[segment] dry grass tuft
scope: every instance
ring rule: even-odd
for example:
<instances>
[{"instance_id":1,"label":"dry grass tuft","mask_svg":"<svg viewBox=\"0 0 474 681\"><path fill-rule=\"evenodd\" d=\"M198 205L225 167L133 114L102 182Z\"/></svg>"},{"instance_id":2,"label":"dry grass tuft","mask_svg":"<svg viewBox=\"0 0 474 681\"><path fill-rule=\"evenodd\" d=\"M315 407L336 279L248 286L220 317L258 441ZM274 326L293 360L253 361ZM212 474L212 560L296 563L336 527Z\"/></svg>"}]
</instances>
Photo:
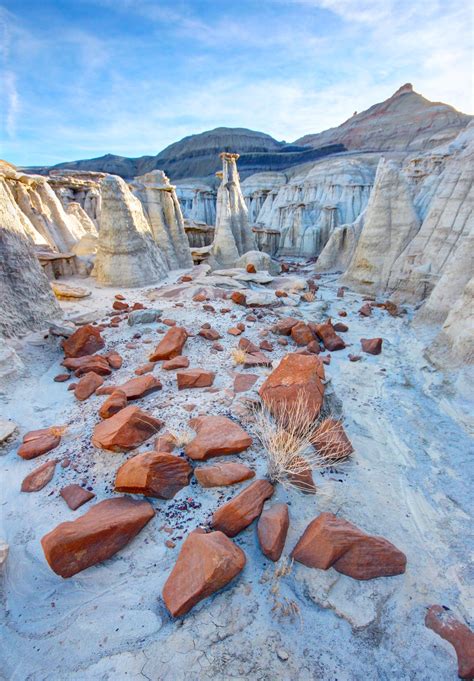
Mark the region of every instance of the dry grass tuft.
<instances>
[{"instance_id":1,"label":"dry grass tuft","mask_svg":"<svg viewBox=\"0 0 474 681\"><path fill-rule=\"evenodd\" d=\"M175 443L175 447L180 448L184 447L188 444L194 439L195 435L190 429L185 429L180 431L169 431L170 435L174 439Z\"/></svg>"},{"instance_id":2,"label":"dry grass tuft","mask_svg":"<svg viewBox=\"0 0 474 681\"><path fill-rule=\"evenodd\" d=\"M230 353L235 365L240 365L244 364L247 360L247 353L243 350L239 348L233 348Z\"/></svg>"},{"instance_id":3,"label":"dry grass tuft","mask_svg":"<svg viewBox=\"0 0 474 681\"><path fill-rule=\"evenodd\" d=\"M277 418L272 415L269 409L264 406L258 411L254 410L254 431L264 449L267 460L267 469L271 483L281 483L284 487L302 490L301 478L305 479L309 471L328 468L346 459L352 450L350 442L341 438L342 426L339 421L331 419L311 419L308 414L307 402L303 397L291 403L279 406Z\"/></svg>"},{"instance_id":4,"label":"dry grass tuft","mask_svg":"<svg viewBox=\"0 0 474 681\"><path fill-rule=\"evenodd\" d=\"M50 432L52 436L58 437L62 437L66 431L67 431L68 427L67 425L63 425L61 426L54 426L50 428Z\"/></svg>"}]
</instances>

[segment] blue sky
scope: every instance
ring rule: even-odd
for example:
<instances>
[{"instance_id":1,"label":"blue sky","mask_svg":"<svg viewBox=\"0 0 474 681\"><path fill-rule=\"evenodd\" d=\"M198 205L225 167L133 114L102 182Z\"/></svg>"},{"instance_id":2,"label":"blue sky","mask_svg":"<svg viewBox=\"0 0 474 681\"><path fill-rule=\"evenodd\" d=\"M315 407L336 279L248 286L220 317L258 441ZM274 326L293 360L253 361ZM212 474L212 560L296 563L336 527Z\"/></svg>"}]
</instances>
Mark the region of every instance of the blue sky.
<instances>
[{"instance_id":1,"label":"blue sky","mask_svg":"<svg viewBox=\"0 0 474 681\"><path fill-rule=\"evenodd\" d=\"M340 124L352 114L388 97L407 80L429 99L444 101L472 114L472 19L469 1L443 0L0 0L0 157L19 165L47 164L114 153L128 156L153 155L184 136L223 125L252 128L288 141Z\"/></svg>"}]
</instances>

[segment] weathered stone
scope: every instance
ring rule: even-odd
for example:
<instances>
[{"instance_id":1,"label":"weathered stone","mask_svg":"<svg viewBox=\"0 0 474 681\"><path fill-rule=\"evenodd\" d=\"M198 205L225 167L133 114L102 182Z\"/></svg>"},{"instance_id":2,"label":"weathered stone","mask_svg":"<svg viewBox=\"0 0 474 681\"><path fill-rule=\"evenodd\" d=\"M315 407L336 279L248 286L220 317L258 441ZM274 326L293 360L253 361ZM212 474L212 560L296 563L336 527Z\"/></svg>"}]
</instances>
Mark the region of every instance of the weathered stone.
<instances>
[{"instance_id":1,"label":"weathered stone","mask_svg":"<svg viewBox=\"0 0 474 681\"><path fill-rule=\"evenodd\" d=\"M391 576L404 573L406 566L406 556L388 541L380 537L368 535L351 523L330 513L322 513L309 524L291 554L295 560L309 567L326 570L331 566L343 574L362 580L385 576Z\"/></svg>"},{"instance_id":2,"label":"weathered stone","mask_svg":"<svg viewBox=\"0 0 474 681\"><path fill-rule=\"evenodd\" d=\"M323 343L326 350L333 351L344 349L346 347L345 343L341 337L337 335L330 319L328 321L322 324L315 325L315 331L317 335Z\"/></svg>"},{"instance_id":3,"label":"weathered stone","mask_svg":"<svg viewBox=\"0 0 474 681\"><path fill-rule=\"evenodd\" d=\"M127 406L127 397L124 391L120 389L117 389L104 401L99 410L99 416L103 419L109 418Z\"/></svg>"},{"instance_id":4,"label":"weathered stone","mask_svg":"<svg viewBox=\"0 0 474 681\"><path fill-rule=\"evenodd\" d=\"M23 443L18 450L17 454L24 459L29 460L55 449L61 443L61 436L53 429L47 428L27 433L23 438Z\"/></svg>"},{"instance_id":5,"label":"weathered stone","mask_svg":"<svg viewBox=\"0 0 474 681\"><path fill-rule=\"evenodd\" d=\"M24 478L21 487L21 492L35 492L40 490L46 486L50 481L53 478L56 466L56 460L53 460L40 465Z\"/></svg>"},{"instance_id":6,"label":"weathered stone","mask_svg":"<svg viewBox=\"0 0 474 681\"><path fill-rule=\"evenodd\" d=\"M13 421L6 419L0 418L0 445L7 441L13 434L17 429L17 425Z\"/></svg>"},{"instance_id":7,"label":"weathered stone","mask_svg":"<svg viewBox=\"0 0 474 681\"><path fill-rule=\"evenodd\" d=\"M363 352L374 355L378 355L381 353L383 340L382 338L374 338L372 339L361 339L360 341Z\"/></svg>"},{"instance_id":8,"label":"weathered stone","mask_svg":"<svg viewBox=\"0 0 474 681\"><path fill-rule=\"evenodd\" d=\"M137 447L155 434L163 425L162 421L153 417L149 414L135 406L128 406L118 412L109 418L95 426L92 437L92 443L95 447L118 452L127 451Z\"/></svg>"},{"instance_id":9,"label":"weathered stone","mask_svg":"<svg viewBox=\"0 0 474 681\"><path fill-rule=\"evenodd\" d=\"M99 375L92 371L83 375L75 386L74 392L76 399L83 401L89 398L96 390L99 387L104 383L104 379Z\"/></svg>"},{"instance_id":10,"label":"weathered stone","mask_svg":"<svg viewBox=\"0 0 474 681\"><path fill-rule=\"evenodd\" d=\"M195 468L194 473L196 478L201 486L206 487L215 487L232 485L254 477L255 472L243 464L234 462L228 462L205 467Z\"/></svg>"},{"instance_id":11,"label":"weathered stone","mask_svg":"<svg viewBox=\"0 0 474 681\"><path fill-rule=\"evenodd\" d=\"M170 613L175 617L184 615L200 601L208 597L225 586L240 573L246 562L245 553L221 532L214 532L206 533L201 530L195 530L185 539L176 563L163 588L162 596L165 604Z\"/></svg>"},{"instance_id":12,"label":"weathered stone","mask_svg":"<svg viewBox=\"0 0 474 681\"><path fill-rule=\"evenodd\" d=\"M124 392L128 400L134 400L139 399L145 396L162 389L162 385L159 379L152 375L147 374L133 378L118 386L117 385L117 390Z\"/></svg>"},{"instance_id":13,"label":"weathered stone","mask_svg":"<svg viewBox=\"0 0 474 681\"><path fill-rule=\"evenodd\" d=\"M146 496L164 499L172 499L178 491L189 484L189 480L192 473L192 469L185 459L179 457L166 452L147 452L133 457L127 461L118 469L115 481L115 491L133 494L142 494Z\"/></svg>"},{"instance_id":14,"label":"weathered stone","mask_svg":"<svg viewBox=\"0 0 474 681\"><path fill-rule=\"evenodd\" d=\"M313 334L309 326L303 322L299 322L291 327L291 335L296 344L300 346L305 346L314 340Z\"/></svg>"},{"instance_id":15,"label":"weathered stone","mask_svg":"<svg viewBox=\"0 0 474 681\"><path fill-rule=\"evenodd\" d=\"M281 556L284 547L289 526L289 515L288 504L276 504L262 512L257 525L257 532L261 550L266 557L273 561L278 561Z\"/></svg>"},{"instance_id":16,"label":"weathered stone","mask_svg":"<svg viewBox=\"0 0 474 681\"><path fill-rule=\"evenodd\" d=\"M139 324L144 324L153 323L159 320L159 319L162 314L162 310L150 309L146 309L142 310L134 310L130 312L127 319L128 325L133 326Z\"/></svg>"},{"instance_id":17,"label":"weathered stone","mask_svg":"<svg viewBox=\"0 0 474 681\"><path fill-rule=\"evenodd\" d=\"M61 342L66 357L71 358L75 358L93 354L104 347L105 343L99 331L93 326L89 324L81 327L68 338Z\"/></svg>"},{"instance_id":18,"label":"weathered stone","mask_svg":"<svg viewBox=\"0 0 474 681\"><path fill-rule=\"evenodd\" d=\"M242 306L246 306L246 295L243 293L239 291L233 291L230 297L233 302L237 304Z\"/></svg>"},{"instance_id":19,"label":"weathered stone","mask_svg":"<svg viewBox=\"0 0 474 681\"><path fill-rule=\"evenodd\" d=\"M166 431L160 436L156 439L154 444L154 448L156 452L164 452L171 453L175 449L176 445L176 437L170 432Z\"/></svg>"},{"instance_id":20,"label":"weathered stone","mask_svg":"<svg viewBox=\"0 0 474 681\"><path fill-rule=\"evenodd\" d=\"M332 418L326 418L321 423L315 433L311 441L315 449L323 456L333 461L342 460L346 458L354 451L351 443L345 432L344 428L341 422Z\"/></svg>"},{"instance_id":21,"label":"weathered stone","mask_svg":"<svg viewBox=\"0 0 474 681\"><path fill-rule=\"evenodd\" d=\"M176 371L177 384L179 390L195 388L199 388L211 386L214 382L215 376L214 372L199 368L190 368Z\"/></svg>"},{"instance_id":22,"label":"weathered stone","mask_svg":"<svg viewBox=\"0 0 474 681\"><path fill-rule=\"evenodd\" d=\"M197 435L185 448L186 455L192 459L197 460L206 460L211 457L237 453L246 450L252 443L252 439L241 426L228 418L223 416L202 416L191 420L189 425L196 431Z\"/></svg>"},{"instance_id":23,"label":"weathered stone","mask_svg":"<svg viewBox=\"0 0 474 681\"><path fill-rule=\"evenodd\" d=\"M150 355L149 360L153 362L171 359L182 354L182 350L186 342L188 335L186 329L176 326L170 328L156 348L154 352Z\"/></svg>"},{"instance_id":24,"label":"weathered stone","mask_svg":"<svg viewBox=\"0 0 474 681\"><path fill-rule=\"evenodd\" d=\"M214 329L209 327L210 328L203 328L199 331L198 335L206 339L206 340L215 341L221 338L222 337L219 333L219 332Z\"/></svg>"},{"instance_id":25,"label":"weathered stone","mask_svg":"<svg viewBox=\"0 0 474 681\"><path fill-rule=\"evenodd\" d=\"M474 632L467 626L455 618L447 606L433 605L428 609L425 619L425 625L451 644L454 648L456 652L458 664L458 677L464 679L474 679Z\"/></svg>"},{"instance_id":26,"label":"weathered stone","mask_svg":"<svg viewBox=\"0 0 474 681\"><path fill-rule=\"evenodd\" d=\"M247 527L260 515L265 501L273 495L274 491L273 485L266 480L256 480L232 499L219 508L214 513L211 520L211 526L215 529L223 532L231 538Z\"/></svg>"},{"instance_id":27,"label":"weathered stone","mask_svg":"<svg viewBox=\"0 0 474 681\"><path fill-rule=\"evenodd\" d=\"M278 334L289 336L291 333L292 328L302 321L292 317L286 317L278 320L274 327L273 326L273 331Z\"/></svg>"},{"instance_id":28,"label":"weathered stone","mask_svg":"<svg viewBox=\"0 0 474 681\"><path fill-rule=\"evenodd\" d=\"M359 310L359 314L362 316L366 317L371 316L372 312L372 308L371 304L367 302L368 303L363 304L361 308Z\"/></svg>"},{"instance_id":29,"label":"weathered stone","mask_svg":"<svg viewBox=\"0 0 474 681\"><path fill-rule=\"evenodd\" d=\"M250 374L238 373L234 378L233 390L237 393L244 392L250 389L255 383L258 380L259 376L255 374Z\"/></svg>"},{"instance_id":30,"label":"weathered stone","mask_svg":"<svg viewBox=\"0 0 474 681\"><path fill-rule=\"evenodd\" d=\"M95 497L94 493L85 489L77 484L72 484L62 488L60 491L61 496L71 510L75 510L83 505L87 502Z\"/></svg>"},{"instance_id":31,"label":"weathered stone","mask_svg":"<svg viewBox=\"0 0 474 681\"><path fill-rule=\"evenodd\" d=\"M78 358L67 358L61 363L68 369L74 371L76 377L79 377L86 373L92 371L99 375L103 376L110 375L112 372L109 362L104 357L97 355L89 355Z\"/></svg>"},{"instance_id":32,"label":"weathered stone","mask_svg":"<svg viewBox=\"0 0 474 681\"><path fill-rule=\"evenodd\" d=\"M181 355L172 359L164 361L161 368L168 371L173 370L189 367L189 358L185 356Z\"/></svg>"},{"instance_id":33,"label":"weathered stone","mask_svg":"<svg viewBox=\"0 0 474 681\"><path fill-rule=\"evenodd\" d=\"M42 538L41 542L46 559L53 571L64 578L70 577L87 568L111 557L127 544L151 519L155 514L152 505L145 501L136 501L126 498L104 500L91 507L89 511L75 520L62 523Z\"/></svg>"},{"instance_id":34,"label":"weathered stone","mask_svg":"<svg viewBox=\"0 0 474 681\"><path fill-rule=\"evenodd\" d=\"M123 359L120 354L116 351L110 351L102 355L106 360L112 369L117 370L121 368L123 363Z\"/></svg>"}]
</instances>

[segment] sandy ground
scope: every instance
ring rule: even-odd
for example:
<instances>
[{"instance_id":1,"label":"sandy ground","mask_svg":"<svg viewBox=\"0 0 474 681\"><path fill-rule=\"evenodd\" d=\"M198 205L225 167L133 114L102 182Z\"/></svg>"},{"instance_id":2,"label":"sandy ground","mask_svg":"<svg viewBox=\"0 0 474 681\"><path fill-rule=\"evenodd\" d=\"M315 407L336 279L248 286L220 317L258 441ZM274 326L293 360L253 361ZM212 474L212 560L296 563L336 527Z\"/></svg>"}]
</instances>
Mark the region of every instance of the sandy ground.
<instances>
[{"instance_id":1,"label":"sandy ground","mask_svg":"<svg viewBox=\"0 0 474 681\"><path fill-rule=\"evenodd\" d=\"M355 451L349 464L314 477L320 491L311 497L277 488L271 502L288 501L291 521L285 552L287 556L310 520L323 511L333 511L371 533L386 537L407 554L407 572L402 576L359 582L331 570L324 572L295 564L288 575L275 581L273 565L260 554L253 525L234 539L247 555L247 566L226 590L199 604L184 618L172 621L159 596L187 531L206 521L215 508L242 488L202 489L194 481L171 501L152 500L157 517L123 550L112 559L65 580L52 573L45 560L38 540L58 523L81 515L88 507L71 512L58 493L63 485L79 481L91 485L99 500L111 496L115 471L128 456L93 449L89 438L102 398L97 396L79 404L64 383L53 383L53 377L61 371L59 341L36 333L15 344L26 368L22 376L2 387L1 416L12 418L20 427L16 437L0 449L1 513L0 536L11 545L3 575L0 623L0 678L16 681L162 680L169 681L212 679L371 681L457 679L454 649L424 626L425 607L435 603L447 604L465 622L473 611L469 590L469 554L472 549L472 444L466 429L469 405L460 401L451 383L434 371L423 357L423 342L410 327L410 314L394 318L377 309L369 319L357 315L362 297L348 293L343 300L336 299L337 278L323 276L317 301L275 313L294 314L316 322L345 308L349 330L344 339L353 345L332 355L327 392L336 394ZM173 373L155 369L164 389L136 403L165 421L167 429L186 431L189 417L198 413L235 414L242 396L232 394L234 365L228 351L238 343L225 332L250 312L231 303L212 302L216 309L232 307L231 314L211 314L194 302L178 308L172 300L148 301L146 290L121 291L130 302L139 301L164 311L164 315L195 331L207 320L223 334L224 352L210 354L211 343L199 337L189 339L184 350L193 365L215 370L217 393L203 390L177 392ZM125 323L117 329L105 329L106 349L118 349L125 364L107 380L117 384L131 377L158 340L157 323L131 327ZM15 455L22 435L28 430L56 424L69 425L59 448L35 461L24 461ZM91 280L75 281L94 290L90 298L62 305L69 316L96 310L99 319L109 312L116 289L98 289ZM22 479L41 462L67 456L73 464L65 469L58 465L53 479L42 491L27 495L19 491ZM383 354L350 363L347 354L360 352L359 338L376 336L384 337ZM256 445L237 457L262 475L266 474L263 454ZM258 343L260 330L273 324L277 314L268 312L263 320L248 325L245 336ZM289 350L276 345L272 357L276 361ZM290 605L295 615L284 615L277 604ZM136 349L124 348L137 331ZM185 403L197 405L191 416L183 407ZM265 370L247 370L261 375L256 389L265 378ZM173 550L164 545L170 537L177 543ZM173 527L170 535L161 528Z\"/></svg>"}]
</instances>

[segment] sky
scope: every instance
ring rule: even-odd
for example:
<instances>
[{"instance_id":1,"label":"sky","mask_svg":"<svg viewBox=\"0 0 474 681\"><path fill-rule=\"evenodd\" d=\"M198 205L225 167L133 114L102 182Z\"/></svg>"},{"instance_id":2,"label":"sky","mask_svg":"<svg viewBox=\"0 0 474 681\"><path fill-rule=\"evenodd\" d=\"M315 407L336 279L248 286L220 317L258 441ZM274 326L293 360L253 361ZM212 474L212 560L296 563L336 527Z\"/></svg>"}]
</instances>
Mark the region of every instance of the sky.
<instances>
[{"instance_id":1,"label":"sky","mask_svg":"<svg viewBox=\"0 0 474 681\"><path fill-rule=\"evenodd\" d=\"M338 125L351 116L388 97L407 81L428 99L446 102L467 113L473 113L473 62L471 2L462 0L0 0L0 157L17 165L45 165L113 153L126 156L152 155L185 136L221 126L251 128L288 141Z\"/></svg>"}]
</instances>

